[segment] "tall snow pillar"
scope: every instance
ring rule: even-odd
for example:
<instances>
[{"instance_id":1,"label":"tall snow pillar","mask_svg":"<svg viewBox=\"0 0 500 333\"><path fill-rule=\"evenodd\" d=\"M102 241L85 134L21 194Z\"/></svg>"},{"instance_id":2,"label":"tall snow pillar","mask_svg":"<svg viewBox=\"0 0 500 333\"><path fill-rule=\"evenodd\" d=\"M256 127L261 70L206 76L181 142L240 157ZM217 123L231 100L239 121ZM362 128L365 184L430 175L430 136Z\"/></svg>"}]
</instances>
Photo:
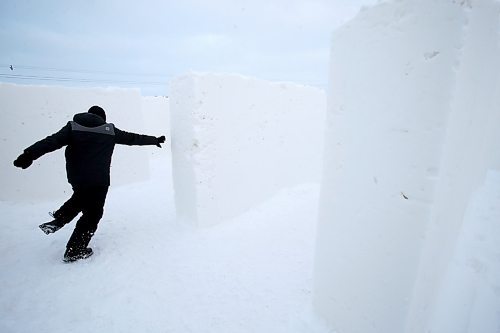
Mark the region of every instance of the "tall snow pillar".
<instances>
[{"instance_id":1,"label":"tall snow pillar","mask_svg":"<svg viewBox=\"0 0 500 333\"><path fill-rule=\"evenodd\" d=\"M315 308L339 333L400 332L426 332L431 326L431 313L437 302L434 295L439 289L464 217L464 209L472 192L483 181L486 169L498 167L498 158L490 157L499 146L498 132L492 128L500 113L498 101L498 44L498 3L491 1L405 0L383 3L362 12L352 21L335 32L332 39L331 65L324 172L320 205L314 296ZM435 259L442 266L438 269L432 264ZM484 65L479 74L472 69ZM462 207L456 212L449 212L455 207Z\"/></svg>"},{"instance_id":2,"label":"tall snow pillar","mask_svg":"<svg viewBox=\"0 0 500 333\"><path fill-rule=\"evenodd\" d=\"M459 60L455 68L456 75L450 103L451 112L448 117L442 152L440 171L433 202L433 207L429 225L424 242L407 325L409 333L430 332L434 333L447 332L466 333L499 331L500 327L500 279L499 273L500 243L488 248L489 233L497 233L500 229L491 229L483 219L472 219L467 213L474 209L473 198L480 194L481 188L491 186L487 176L490 171L500 169L500 2L487 0L464 2L463 6L467 15L467 20L463 28ZM500 208L500 199L486 198L482 201L494 201L480 213L487 220L492 212ZM496 256L495 263L488 262L487 258ZM469 282L464 281L465 276L471 277ZM493 312L493 316L486 317L487 312ZM471 238L478 238L474 242L467 242ZM488 279L488 272L496 276ZM461 266L456 264L466 262Z\"/></svg>"}]
</instances>

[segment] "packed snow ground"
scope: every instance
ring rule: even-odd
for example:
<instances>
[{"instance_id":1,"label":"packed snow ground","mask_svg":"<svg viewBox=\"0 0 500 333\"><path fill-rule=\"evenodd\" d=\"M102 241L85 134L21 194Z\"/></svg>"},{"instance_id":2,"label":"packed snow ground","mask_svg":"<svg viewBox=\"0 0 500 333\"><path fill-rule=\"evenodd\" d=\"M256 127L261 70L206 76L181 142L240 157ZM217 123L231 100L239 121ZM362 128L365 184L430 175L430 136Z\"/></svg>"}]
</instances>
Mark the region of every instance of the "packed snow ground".
<instances>
[{"instance_id":1,"label":"packed snow ground","mask_svg":"<svg viewBox=\"0 0 500 333\"><path fill-rule=\"evenodd\" d=\"M74 226L74 222L55 234L46 236L36 226L50 219L46 212L59 208L61 201L24 204L1 201L0 270L0 331L5 333L24 332L204 332L287 332L328 332L319 319L315 318L310 308L312 288L312 268L319 185L307 184L281 191L270 200L235 219L214 227L203 229L191 228L176 221L175 217L169 153L151 161L151 181L110 188L103 218L91 243L95 252L94 257L68 265L61 261L66 242Z\"/></svg>"}]
</instances>

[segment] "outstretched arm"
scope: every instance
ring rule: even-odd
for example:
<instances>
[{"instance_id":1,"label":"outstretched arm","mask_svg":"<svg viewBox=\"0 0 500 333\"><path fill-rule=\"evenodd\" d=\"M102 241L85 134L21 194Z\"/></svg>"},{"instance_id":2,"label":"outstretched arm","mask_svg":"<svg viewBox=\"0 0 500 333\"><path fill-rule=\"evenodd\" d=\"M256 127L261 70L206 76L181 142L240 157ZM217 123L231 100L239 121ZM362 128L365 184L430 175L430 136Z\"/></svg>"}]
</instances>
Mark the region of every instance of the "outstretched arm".
<instances>
[{"instance_id":1,"label":"outstretched arm","mask_svg":"<svg viewBox=\"0 0 500 333\"><path fill-rule=\"evenodd\" d=\"M157 137L132 133L120 130L115 127L115 136L117 144L132 145L155 145L161 148L160 144L165 142L165 136Z\"/></svg>"},{"instance_id":2,"label":"outstretched arm","mask_svg":"<svg viewBox=\"0 0 500 333\"><path fill-rule=\"evenodd\" d=\"M69 143L71 129L69 123L57 132L37 142L31 146L25 149L23 153L13 162L16 167L20 167L24 169L30 166L32 162L45 154L56 150L61 148Z\"/></svg>"}]
</instances>

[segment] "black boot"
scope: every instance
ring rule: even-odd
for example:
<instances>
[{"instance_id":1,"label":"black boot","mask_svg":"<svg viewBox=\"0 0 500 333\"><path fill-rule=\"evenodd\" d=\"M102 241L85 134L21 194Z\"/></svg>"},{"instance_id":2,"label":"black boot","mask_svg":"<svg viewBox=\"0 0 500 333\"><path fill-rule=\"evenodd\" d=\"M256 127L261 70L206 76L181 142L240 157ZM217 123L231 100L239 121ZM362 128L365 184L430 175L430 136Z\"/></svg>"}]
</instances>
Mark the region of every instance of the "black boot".
<instances>
[{"instance_id":1,"label":"black boot","mask_svg":"<svg viewBox=\"0 0 500 333\"><path fill-rule=\"evenodd\" d=\"M48 235L48 234L53 233L57 231L63 227L63 226L69 222L68 219L64 219L63 217L56 217L54 213L49 213L50 216L54 218L54 220L52 221L41 224L39 227L44 233Z\"/></svg>"},{"instance_id":2,"label":"black boot","mask_svg":"<svg viewBox=\"0 0 500 333\"><path fill-rule=\"evenodd\" d=\"M89 257L93 254L93 252L92 248L87 248L80 250L74 250L70 248L71 249L67 249L64 255L63 261L69 263L69 262L73 262L81 259L85 259Z\"/></svg>"}]
</instances>

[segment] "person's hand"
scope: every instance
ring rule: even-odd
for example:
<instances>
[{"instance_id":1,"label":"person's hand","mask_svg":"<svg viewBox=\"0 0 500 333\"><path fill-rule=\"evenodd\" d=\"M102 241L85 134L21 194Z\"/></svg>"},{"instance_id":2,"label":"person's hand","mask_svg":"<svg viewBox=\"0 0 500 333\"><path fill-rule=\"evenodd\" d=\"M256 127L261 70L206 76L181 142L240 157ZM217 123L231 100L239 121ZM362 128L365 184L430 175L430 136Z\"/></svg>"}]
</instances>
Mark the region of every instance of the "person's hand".
<instances>
[{"instance_id":1,"label":"person's hand","mask_svg":"<svg viewBox=\"0 0 500 333\"><path fill-rule=\"evenodd\" d=\"M33 160L28 153L22 153L14 162L14 166L24 169L28 168L33 162Z\"/></svg>"},{"instance_id":2,"label":"person's hand","mask_svg":"<svg viewBox=\"0 0 500 333\"><path fill-rule=\"evenodd\" d=\"M157 137L157 142L156 146L160 148L161 148L161 144L165 142L166 139L165 136L159 136L161 137Z\"/></svg>"}]
</instances>

